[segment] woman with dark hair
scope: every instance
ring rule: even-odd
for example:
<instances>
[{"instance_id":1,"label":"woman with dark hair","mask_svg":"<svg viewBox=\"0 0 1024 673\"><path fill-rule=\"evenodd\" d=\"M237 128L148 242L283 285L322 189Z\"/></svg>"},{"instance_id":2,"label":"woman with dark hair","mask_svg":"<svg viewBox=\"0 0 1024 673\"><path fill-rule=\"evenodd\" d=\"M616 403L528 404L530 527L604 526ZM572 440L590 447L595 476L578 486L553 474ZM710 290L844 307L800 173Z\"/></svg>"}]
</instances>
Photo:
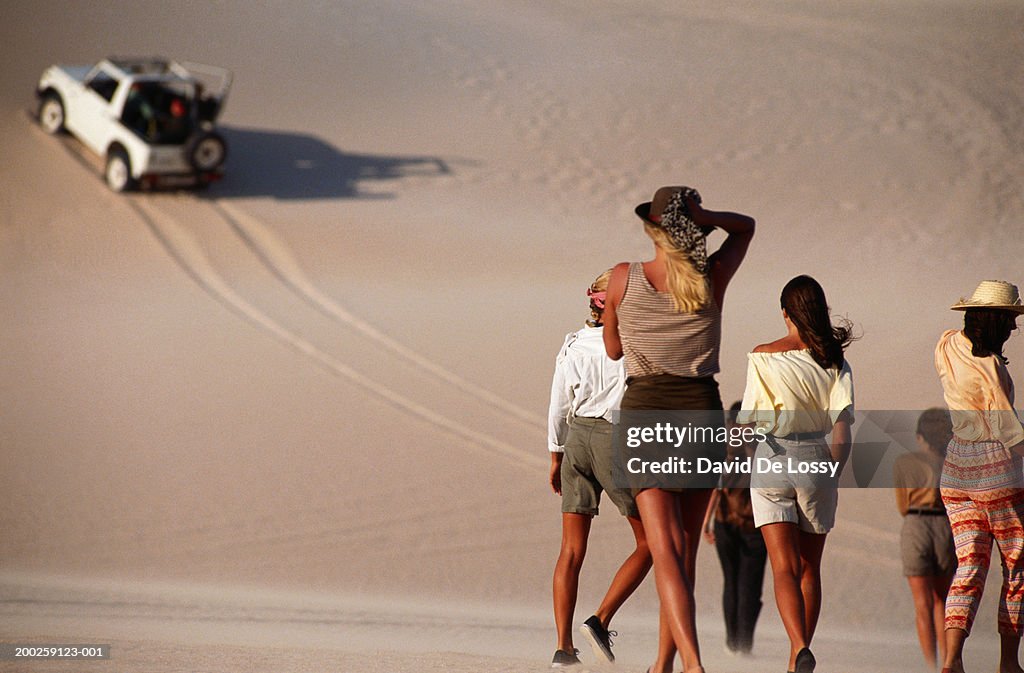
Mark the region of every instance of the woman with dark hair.
<instances>
[{"instance_id":1,"label":"woman with dark hair","mask_svg":"<svg viewBox=\"0 0 1024 673\"><path fill-rule=\"evenodd\" d=\"M918 450L898 456L893 468L896 504L903 519L900 534L900 542L903 570L911 590L915 612L915 622L920 646L926 662L932 671L936 666L936 649L941 660L945 655L944 626L944 604L957 563L952 533L939 488L939 481L948 443L952 437L952 427L949 412L941 408L929 408L921 414L917 423L916 441Z\"/></svg>"},{"instance_id":2,"label":"woman with dark hair","mask_svg":"<svg viewBox=\"0 0 1024 673\"><path fill-rule=\"evenodd\" d=\"M613 359L626 358L627 387L621 404L623 412L649 410L711 410L722 424L722 403L714 376L719 370L718 357L721 338L721 313L727 285L742 262L754 233L755 220L743 214L705 210L697 191L688 187L661 187L651 200L634 209L654 244L654 259L641 263L621 263L614 268L607 293L604 339L607 354ZM658 655L650 673L670 673L677 648L686 673L703 673L696 631L694 591L694 572L703 519L712 489L647 487L633 489L654 565L656 585L661 605ZM716 227L728 234L719 249L708 257L705 238Z\"/></svg>"},{"instance_id":3,"label":"woman with dark hair","mask_svg":"<svg viewBox=\"0 0 1024 673\"><path fill-rule=\"evenodd\" d=\"M829 472L818 476L791 474L753 474L751 496L755 522L764 537L773 574L776 602L791 645L787 671L813 673L816 663L809 647L815 631L821 605L820 564L827 534L834 525L838 497L837 482L850 450L850 426L853 421L853 393L852 372L843 353L853 338L848 320L834 326L823 288L810 276L797 276L788 282L781 293L782 314L788 333L778 340L757 346L748 356L747 384L738 423L753 424L766 435L766 441L759 445L754 457L789 465L805 463L828 467ZM831 432L831 447L825 440Z\"/></svg>"},{"instance_id":4,"label":"woman with dark hair","mask_svg":"<svg viewBox=\"0 0 1024 673\"><path fill-rule=\"evenodd\" d=\"M948 445L940 484L942 498L952 527L959 564L946 600L945 619L946 652L943 673L964 673L962 655L983 591L994 541L1003 560L1003 584L999 604L998 627L1001 642L1000 673L1023 673L1018 661L1019 644L1024 630L1024 478L1020 454L1024 454L1024 429L1013 408L1014 388L1002 350L1024 308L1017 287L1004 281L982 281L970 299L963 299L950 308L965 311L963 330L949 330L942 335L935 351L935 363L951 415L953 436Z\"/></svg>"}]
</instances>

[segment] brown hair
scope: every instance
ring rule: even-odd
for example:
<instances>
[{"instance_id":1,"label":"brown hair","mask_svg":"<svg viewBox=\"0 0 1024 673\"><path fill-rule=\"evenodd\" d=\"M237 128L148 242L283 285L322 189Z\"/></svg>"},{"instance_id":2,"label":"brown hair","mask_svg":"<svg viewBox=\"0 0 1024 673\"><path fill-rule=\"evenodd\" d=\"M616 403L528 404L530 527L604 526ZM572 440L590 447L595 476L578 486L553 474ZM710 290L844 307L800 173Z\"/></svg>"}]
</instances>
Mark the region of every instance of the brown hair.
<instances>
[{"instance_id":1,"label":"brown hair","mask_svg":"<svg viewBox=\"0 0 1024 673\"><path fill-rule=\"evenodd\" d=\"M813 359L824 369L839 368L843 365L845 350L854 339L851 322L842 318L839 325L832 325L830 311L823 289L815 279L806 275L800 275L790 280L782 290L780 302L787 315L798 331L801 338L810 348Z\"/></svg>"},{"instance_id":2,"label":"brown hair","mask_svg":"<svg viewBox=\"0 0 1024 673\"><path fill-rule=\"evenodd\" d=\"M950 414L945 408L932 407L926 410L919 417L916 431L932 449L944 456L947 446L953 435Z\"/></svg>"},{"instance_id":3,"label":"brown hair","mask_svg":"<svg viewBox=\"0 0 1024 673\"><path fill-rule=\"evenodd\" d=\"M971 308L965 311L963 333L972 343L972 354L976 357L986 357L993 354L1005 364L1009 362L1002 352L1002 348L1015 327L1016 314L1010 311L995 309Z\"/></svg>"}]
</instances>

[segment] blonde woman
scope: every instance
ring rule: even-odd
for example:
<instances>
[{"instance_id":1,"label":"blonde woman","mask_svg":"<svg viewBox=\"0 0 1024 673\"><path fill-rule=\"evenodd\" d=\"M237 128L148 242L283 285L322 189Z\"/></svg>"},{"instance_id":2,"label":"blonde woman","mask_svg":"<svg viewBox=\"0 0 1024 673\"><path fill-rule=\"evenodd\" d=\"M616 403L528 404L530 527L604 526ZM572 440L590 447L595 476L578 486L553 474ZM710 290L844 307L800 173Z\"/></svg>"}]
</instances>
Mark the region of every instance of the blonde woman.
<instances>
[{"instance_id":1,"label":"blonde woman","mask_svg":"<svg viewBox=\"0 0 1024 673\"><path fill-rule=\"evenodd\" d=\"M616 360L626 357L627 388L620 407L624 410L723 410L715 375L719 370L718 357L721 338L721 317L726 287L743 260L754 233L755 223L751 217L736 213L705 210L696 189L678 186L658 188L651 201L638 205L636 211L654 245L654 258L645 262L625 263L615 266L609 285L605 315L604 341L608 356ZM651 673L670 673L677 648L687 673L703 672L695 624L694 575L702 522L713 489L637 488L636 500L652 557L658 594L661 602L659 652ZM705 237L716 227L728 234L719 249L708 257Z\"/></svg>"},{"instance_id":2,"label":"blonde woman","mask_svg":"<svg viewBox=\"0 0 1024 673\"><path fill-rule=\"evenodd\" d=\"M583 623L581 629L599 660L614 662L609 623L619 608L643 581L651 567L651 559L633 495L629 489L615 487L612 472L612 411L617 409L624 390L625 378L621 363L609 360L603 348L603 323L610 268L598 277L587 290L591 315L585 327L568 335L557 358L552 384L549 409L548 441L551 463L549 481L553 491L562 498L562 542L553 577L553 599L557 644L552 663L553 669L580 664L572 635L572 623L577 599L579 578L585 556L593 517L598 515L602 493L606 494L630 524L637 546L621 566L596 612Z\"/></svg>"},{"instance_id":3,"label":"blonde woman","mask_svg":"<svg viewBox=\"0 0 1024 673\"><path fill-rule=\"evenodd\" d=\"M948 445L940 483L941 495L952 527L958 563L945 603L945 629L946 651L942 673L964 673L962 653L980 602L995 542L1003 563L1003 585L999 600L998 631L1002 645L998 673L1023 673L1017 656L1024 629L1024 480L1021 457L1024 452L1024 429L1014 410L1014 388L1002 350L1024 309L1017 287L1005 281L983 281L970 299L962 299L951 309L965 312L963 329L945 331L935 349L935 362L952 422L953 437Z\"/></svg>"}]
</instances>

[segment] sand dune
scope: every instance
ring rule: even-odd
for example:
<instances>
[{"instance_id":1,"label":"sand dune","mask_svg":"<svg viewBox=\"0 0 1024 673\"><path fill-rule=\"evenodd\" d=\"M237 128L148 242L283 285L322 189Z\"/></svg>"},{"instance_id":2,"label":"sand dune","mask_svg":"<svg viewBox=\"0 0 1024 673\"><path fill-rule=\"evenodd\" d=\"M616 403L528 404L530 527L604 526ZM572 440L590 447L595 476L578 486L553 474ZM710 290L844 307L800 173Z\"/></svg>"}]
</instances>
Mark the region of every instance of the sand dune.
<instances>
[{"instance_id":1,"label":"sand dune","mask_svg":"<svg viewBox=\"0 0 1024 673\"><path fill-rule=\"evenodd\" d=\"M253 3L228 1L192 7L177 4L15 2L0 29L9 63L0 72L0 352L0 632L4 640L113 642L116 670L542 670L551 654L548 582L559 539L558 503L545 484L544 417L554 355L562 337L585 319L583 289L600 269L649 253L631 210L660 184L692 183L710 206L752 213L760 227L753 251L728 293L723 342L722 395L740 396L747 349L780 333L776 293L792 274L812 273L864 336L850 351L861 409L916 409L942 400L930 358L936 337L957 320L946 307L986 277L1021 282L1024 146L1021 79L1024 13L1017 2L825 2L459 2ZM222 122L231 147L227 179L204 193L110 194L74 140L48 138L27 119L36 77L50 62L88 62L112 54L162 54L228 66L236 82ZM888 491L848 491L827 550L819 658L834 670L911 671L918 661L908 591L900 574L896 514ZM783 630L767 597L754 664L720 656L719 570L710 548L699 558L701 632L711 671L776 670ZM594 604L630 540L625 525L609 512L597 519L579 609ZM621 612L617 650L626 667L642 671L654 647L656 597L648 585ZM978 670L994 663L994 597L988 597L967 654ZM1024 378L1024 340L1008 343L1011 372Z\"/></svg>"}]
</instances>

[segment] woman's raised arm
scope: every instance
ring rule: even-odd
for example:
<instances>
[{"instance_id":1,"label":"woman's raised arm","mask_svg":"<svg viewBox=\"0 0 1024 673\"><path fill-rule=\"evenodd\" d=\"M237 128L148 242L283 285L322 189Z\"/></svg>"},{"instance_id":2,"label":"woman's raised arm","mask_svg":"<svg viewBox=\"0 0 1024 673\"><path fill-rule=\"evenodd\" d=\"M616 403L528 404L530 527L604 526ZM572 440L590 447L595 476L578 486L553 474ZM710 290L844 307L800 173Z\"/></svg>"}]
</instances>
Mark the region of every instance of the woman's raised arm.
<instances>
[{"instance_id":1,"label":"woman's raised arm","mask_svg":"<svg viewBox=\"0 0 1024 673\"><path fill-rule=\"evenodd\" d=\"M717 228L726 232L727 238L716 252L709 256L709 274L719 307L723 305L725 291L731 279L738 269L744 258L755 231L755 221L752 217L735 212L705 210L692 199L687 201L687 206L694 221L698 226L709 228Z\"/></svg>"}]
</instances>

